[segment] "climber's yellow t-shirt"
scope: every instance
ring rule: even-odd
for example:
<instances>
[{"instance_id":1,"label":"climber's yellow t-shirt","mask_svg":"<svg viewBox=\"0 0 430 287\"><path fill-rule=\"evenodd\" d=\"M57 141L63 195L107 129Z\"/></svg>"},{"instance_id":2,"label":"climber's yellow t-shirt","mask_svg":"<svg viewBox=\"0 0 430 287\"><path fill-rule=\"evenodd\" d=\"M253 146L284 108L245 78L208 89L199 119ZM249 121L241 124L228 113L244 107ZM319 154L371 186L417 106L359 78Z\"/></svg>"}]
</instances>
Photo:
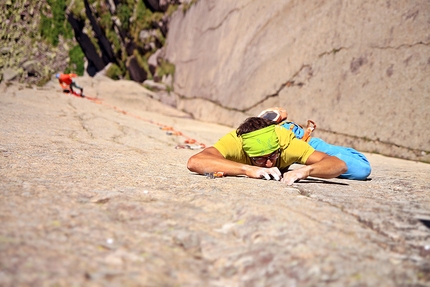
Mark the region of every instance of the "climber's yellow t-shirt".
<instances>
[{"instance_id":1,"label":"climber's yellow t-shirt","mask_svg":"<svg viewBox=\"0 0 430 287\"><path fill-rule=\"evenodd\" d=\"M275 131L278 138L281 151L281 155L275 165L281 170L287 168L294 163L305 164L310 155L316 150L309 145L309 144L296 138L293 132L280 126L276 126ZM235 130L220 138L221 139L213 145L226 159L241 163L252 165L251 160L243 150L242 145L242 138L237 136Z\"/></svg>"}]
</instances>

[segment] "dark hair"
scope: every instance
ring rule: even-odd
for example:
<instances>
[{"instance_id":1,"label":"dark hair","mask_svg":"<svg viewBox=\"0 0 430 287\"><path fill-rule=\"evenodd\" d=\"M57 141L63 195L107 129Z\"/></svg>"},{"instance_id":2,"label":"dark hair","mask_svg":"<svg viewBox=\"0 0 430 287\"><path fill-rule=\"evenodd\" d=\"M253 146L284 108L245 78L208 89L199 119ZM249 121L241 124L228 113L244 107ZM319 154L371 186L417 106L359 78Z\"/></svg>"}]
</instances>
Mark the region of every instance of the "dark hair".
<instances>
[{"instance_id":1,"label":"dark hair","mask_svg":"<svg viewBox=\"0 0 430 287\"><path fill-rule=\"evenodd\" d=\"M237 129L236 132L237 136L241 136L241 135L261 129L274 124L276 123L272 121L264 118L256 117L249 117L251 118L247 118Z\"/></svg>"}]
</instances>

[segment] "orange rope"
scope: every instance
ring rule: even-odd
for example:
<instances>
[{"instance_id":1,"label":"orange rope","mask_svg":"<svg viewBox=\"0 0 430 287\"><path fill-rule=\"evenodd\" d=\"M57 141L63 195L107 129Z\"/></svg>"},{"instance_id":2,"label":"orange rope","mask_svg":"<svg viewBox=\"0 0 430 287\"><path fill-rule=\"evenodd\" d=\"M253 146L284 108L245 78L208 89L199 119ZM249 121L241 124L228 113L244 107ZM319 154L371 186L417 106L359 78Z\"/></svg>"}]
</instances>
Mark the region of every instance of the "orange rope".
<instances>
[{"instance_id":1,"label":"orange rope","mask_svg":"<svg viewBox=\"0 0 430 287\"><path fill-rule=\"evenodd\" d=\"M177 149L202 149L206 147L206 145L198 142L194 139L188 136L181 132L174 129L173 127L153 121L131 113L123 109L113 105L104 102L100 99L92 97L84 96L84 98L93 102L97 104L100 104L115 110L116 111L125 115L131 116L140 120L159 126L161 130L166 131L166 134L171 135L177 136L181 136L185 138L184 143L175 147ZM72 94L78 97L82 97L79 94L74 93Z\"/></svg>"}]
</instances>

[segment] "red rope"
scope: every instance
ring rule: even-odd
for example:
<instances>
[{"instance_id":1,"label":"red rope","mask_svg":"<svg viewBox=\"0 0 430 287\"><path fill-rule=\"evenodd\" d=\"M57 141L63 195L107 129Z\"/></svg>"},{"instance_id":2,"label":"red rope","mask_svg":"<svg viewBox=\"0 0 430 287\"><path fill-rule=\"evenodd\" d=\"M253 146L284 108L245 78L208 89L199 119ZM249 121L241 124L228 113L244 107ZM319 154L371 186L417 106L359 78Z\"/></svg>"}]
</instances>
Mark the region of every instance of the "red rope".
<instances>
[{"instance_id":1,"label":"red rope","mask_svg":"<svg viewBox=\"0 0 430 287\"><path fill-rule=\"evenodd\" d=\"M194 139L186 135L182 132L176 130L172 127L161 123L156 122L152 120L144 118L138 115L133 114L123 109L113 105L103 102L101 99L87 96L82 96L74 92L72 94L75 96L87 99L97 104L100 104L115 110L116 111L125 115L131 116L138 119L146 122L152 124L159 126L161 130L166 131L166 134L171 135L177 136L181 136L185 138L184 143L175 147L177 149L202 149L206 147L206 145L202 143L198 142Z\"/></svg>"}]
</instances>

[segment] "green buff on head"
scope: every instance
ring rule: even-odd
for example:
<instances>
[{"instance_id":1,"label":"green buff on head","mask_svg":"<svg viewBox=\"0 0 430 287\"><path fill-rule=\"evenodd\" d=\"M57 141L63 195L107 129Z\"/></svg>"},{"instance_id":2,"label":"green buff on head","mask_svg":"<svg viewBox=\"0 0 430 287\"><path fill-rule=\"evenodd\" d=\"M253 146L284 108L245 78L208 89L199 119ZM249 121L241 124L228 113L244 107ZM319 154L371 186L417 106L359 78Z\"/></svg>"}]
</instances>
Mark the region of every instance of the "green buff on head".
<instances>
[{"instance_id":1,"label":"green buff on head","mask_svg":"<svg viewBox=\"0 0 430 287\"><path fill-rule=\"evenodd\" d=\"M279 148L278 138L275 131L275 124L249 133L244 134L241 136L243 140L243 149L249 157L255 157L267 155L272 153Z\"/></svg>"}]
</instances>

